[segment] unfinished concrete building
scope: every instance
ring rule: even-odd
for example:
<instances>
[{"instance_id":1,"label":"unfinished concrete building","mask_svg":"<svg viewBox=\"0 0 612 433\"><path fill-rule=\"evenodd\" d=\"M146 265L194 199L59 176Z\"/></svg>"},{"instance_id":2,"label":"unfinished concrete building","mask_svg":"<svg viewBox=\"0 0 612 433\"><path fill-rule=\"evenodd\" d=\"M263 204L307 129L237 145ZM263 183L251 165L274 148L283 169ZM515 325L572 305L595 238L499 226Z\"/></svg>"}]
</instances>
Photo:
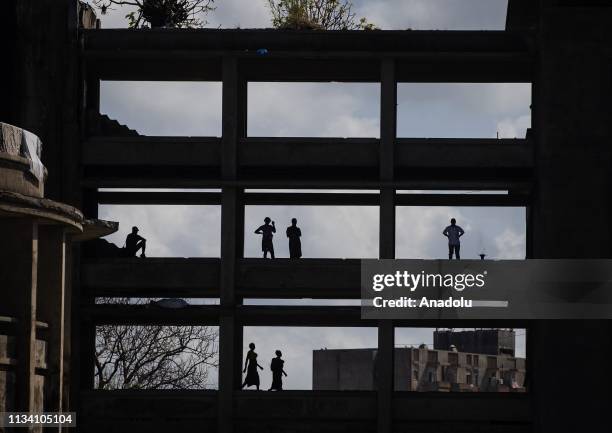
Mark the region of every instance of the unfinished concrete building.
<instances>
[{"instance_id":1,"label":"unfinished concrete building","mask_svg":"<svg viewBox=\"0 0 612 433\"><path fill-rule=\"evenodd\" d=\"M359 308L330 306L278 307L243 305L243 298L359 299L359 260L263 260L242 258L245 204L342 204L378 206L380 219L379 257L394 258L396 208L409 205L524 206L527 210L527 258L612 258L612 216L611 187L612 7L607 0L509 0L506 31L384 31L170 30L109 30L90 28L94 22L74 0L5 0L0 3L2 53L0 120L36 133L45 145L41 158L49 172L45 196L69 204L95 218L100 203L213 204L221 205L221 254L217 259L100 259L75 256L72 277L69 394L65 407L78 412L79 432L233 431L254 433L275 431L362 432L446 431L549 432L599 431L608 424L609 388L600 369L612 359L609 321L448 321L385 321L369 323L360 319ZM376 391L307 391L264 393L240 392L243 326L375 326L378 330ZM417 393L394 390L394 328L402 326L527 328L528 393ZM218 390L197 391L93 390L93 373L96 324L218 324L220 335ZM399 139L396 134L397 84L404 82L520 82L532 84L532 126L525 139ZM372 82L380 84L380 139L254 138L246 136L246 83L255 81ZM223 86L222 137L152 137L135 135L99 116L100 80L218 81ZM220 305L191 306L180 310L154 310L135 305L96 305L95 297L220 297ZM375 190L379 193L297 194L244 192L254 188ZM104 192L101 188L218 188L221 192ZM508 195L472 194L397 194L398 190L468 190L509 190ZM572 370L580 372L580 380L573 380L558 348L574 353ZM256 54L265 47L267 56Z\"/></svg>"}]
</instances>

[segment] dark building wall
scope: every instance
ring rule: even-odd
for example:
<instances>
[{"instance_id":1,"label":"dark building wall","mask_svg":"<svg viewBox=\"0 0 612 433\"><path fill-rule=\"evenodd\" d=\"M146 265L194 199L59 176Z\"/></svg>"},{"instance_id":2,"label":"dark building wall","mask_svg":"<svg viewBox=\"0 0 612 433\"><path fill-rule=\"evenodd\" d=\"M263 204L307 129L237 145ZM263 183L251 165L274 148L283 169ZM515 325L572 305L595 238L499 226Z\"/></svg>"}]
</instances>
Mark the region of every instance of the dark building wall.
<instances>
[{"instance_id":1,"label":"dark building wall","mask_svg":"<svg viewBox=\"0 0 612 433\"><path fill-rule=\"evenodd\" d=\"M534 258L610 258L612 250L610 175L612 126L611 117L611 79L612 8L592 6L604 2L587 2L543 0L538 36L539 56L534 87L533 120L537 143L537 178L531 229ZM610 358L611 335L609 321L537 321L530 330L529 345L530 370L538 373L531 376L535 400L534 411L538 431L572 432L577 431L595 431L610 423L606 417L610 400L601 396L601 390L610 387L601 370L591 366L606 364ZM559 362L558 348L570 353L583 354L588 356L571 356L572 363ZM580 380L576 380L575 372L580 372Z\"/></svg>"},{"instance_id":2,"label":"dark building wall","mask_svg":"<svg viewBox=\"0 0 612 433\"><path fill-rule=\"evenodd\" d=\"M10 66L10 79L4 83L8 92L2 94L2 120L28 130L39 136L44 144L43 151L43 161L49 172L46 187L46 197L53 199L79 205L78 189L74 187L78 180L78 168L77 164L79 131L78 120L79 111L78 96L79 90L78 69L77 0L20 0L4 2L2 17L9 16L9 43L12 47Z\"/></svg>"}]
</instances>

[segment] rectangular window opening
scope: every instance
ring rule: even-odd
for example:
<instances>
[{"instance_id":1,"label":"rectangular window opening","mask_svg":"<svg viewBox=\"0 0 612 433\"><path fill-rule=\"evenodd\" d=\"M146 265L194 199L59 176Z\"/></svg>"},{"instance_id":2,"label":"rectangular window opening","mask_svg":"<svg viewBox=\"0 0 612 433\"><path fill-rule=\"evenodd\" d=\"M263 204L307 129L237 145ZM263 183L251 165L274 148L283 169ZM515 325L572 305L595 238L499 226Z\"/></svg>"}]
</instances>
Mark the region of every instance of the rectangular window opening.
<instances>
[{"instance_id":1,"label":"rectangular window opening","mask_svg":"<svg viewBox=\"0 0 612 433\"><path fill-rule=\"evenodd\" d=\"M399 83L398 87L397 136L409 138L475 138L504 139L525 138L527 129L531 127L531 83Z\"/></svg>"},{"instance_id":2,"label":"rectangular window opening","mask_svg":"<svg viewBox=\"0 0 612 433\"><path fill-rule=\"evenodd\" d=\"M94 371L94 385L96 389L107 390L129 389L140 390L159 389L163 390L198 389L218 389L218 346L219 330L218 326L187 326L141 325L137 326L123 325L97 325L96 330L96 361Z\"/></svg>"},{"instance_id":3,"label":"rectangular window opening","mask_svg":"<svg viewBox=\"0 0 612 433\"><path fill-rule=\"evenodd\" d=\"M217 205L123 205L99 205L98 210L100 219L119 222L119 231L102 238L113 245L107 247L118 254L122 253L115 249L127 246L127 237L133 230L133 226L138 229L137 234L146 240L146 257L209 257L216 258L220 257L221 206ZM141 249L132 254L140 256Z\"/></svg>"},{"instance_id":4,"label":"rectangular window opening","mask_svg":"<svg viewBox=\"0 0 612 433\"><path fill-rule=\"evenodd\" d=\"M380 134L379 114L380 110L380 85L376 83L319 83L249 82L248 87L248 128L247 135L251 137L364 137L378 138Z\"/></svg>"},{"instance_id":5,"label":"rectangular window opening","mask_svg":"<svg viewBox=\"0 0 612 433\"><path fill-rule=\"evenodd\" d=\"M284 368L288 376L282 378L282 387L286 390L336 390L357 391L374 389L374 369L378 340L376 328L330 327L291 327L257 326L258 327L244 327L242 367L249 350L249 343L254 343L258 362L264 369L258 371L260 388L268 390L272 382L271 360L276 357L275 350L281 350ZM247 374L243 374L243 381L247 378L248 370ZM252 386L244 389L256 389Z\"/></svg>"},{"instance_id":6,"label":"rectangular window opening","mask_svg":"<svg viewBox=\"0 0 612 433\"><path fill-rule=\"evenodd\" d=\"M290 251L287 230L292 224L292 219L296 217L301 234L300 239L302 258L378 258L378 239L379 209L375 206L262 206L250 205L245 207L245 229L244 258L263 257L263 235L253 233L259 228L266 225L266 217L275 222L275 232L271 238L276 258L290 258Z\"/></svg>"},{"instance_id":7,"label":"rectangular window opening","mask_svg":"<svg viewBox=\"0 0 612 433\"><path fill-rule=\"evenodd\" d=\"M526 207L486 207L420 206L404 206L396 208L396 259L441 259L448 258L450 239L442 234L454 218L457 226L461 227L465 234L460 237L460 258L478 260L483 253L485 259L501 259L524 260L526 256ZM453 259L457 252L453 251Z\"/></svg>"},{"instance_id":8,"label":"rectangular window opening","mask_svg":"<svg viewBox=\"0 0 612 433\"><path fill-rule=\"evenodd\" d=\"M526 337L527 333L526 329L460 328L395 328L395 348L394 387L396 391L439 392L526 392Z\"/></svg>"},{"instance_id":9,"label":"rectangular window opening","mask_svg":"<svg viewBox=\"0 0 612 433\"><path fill-rule=\"evenodd\" d=\"M100 114L94 123L97 130L94 135L117 136L143 135L150 136L202 136L221 137L221 114L222 86L221 82L135 81L100 81Z\"/></svg>"}]
</instances>

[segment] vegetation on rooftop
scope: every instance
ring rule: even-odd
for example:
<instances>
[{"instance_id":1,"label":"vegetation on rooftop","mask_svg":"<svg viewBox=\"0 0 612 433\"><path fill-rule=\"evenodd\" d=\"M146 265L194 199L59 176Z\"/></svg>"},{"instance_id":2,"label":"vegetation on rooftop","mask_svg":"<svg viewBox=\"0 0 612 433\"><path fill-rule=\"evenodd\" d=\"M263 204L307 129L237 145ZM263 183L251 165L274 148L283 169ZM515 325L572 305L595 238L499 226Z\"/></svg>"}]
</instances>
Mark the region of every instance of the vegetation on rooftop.
<instances>
[{"instance_id":1,"label":"vegetation on rooftop","mask_svg":"<svg viewBox=\"0 0 612 433\"><path fill-rule=\"evenodd\" d=\"M298 30L309 29L334 30L372 30L376 28L372 23L368 23L366 18L357 19L356 15L352 10L352 3L347 0L267 0L272 14L272 23L275 28L284 29L294 29Z\"/></svg>"},{"instance_id":2,"label":"vegetation on rooftop","mask_svg":"<svg viewBox=\"0 0 612 433\"><path fill-rule=\"evenodd\" d=\"M307 30L372 30L377 28L365 18L357 18L351 0L265 0L269 6L273 28L282 29ZM126 15L129 28L192 28L203 27L206 23L205 18L207 14L215 10L214 0L91 0L92 4L104 14L117 7L127 7L134 9Z\"/></svg>"},{"instance_id":3,"label":"vegetation on rooftop","mask_svg":"<svg viewBox=\"0 0 612 433\"><path fill-rule=\"evenodd\" d=\"M115 7L128 6L136 8L136 10L129 13L126 16L130 28L164 27L169 28L190 28L201 27L207 23L203 18L210 12L214 10L214 0L92 0L92 3L104 14L109 10Z\"/></svg>"}]
</instances>

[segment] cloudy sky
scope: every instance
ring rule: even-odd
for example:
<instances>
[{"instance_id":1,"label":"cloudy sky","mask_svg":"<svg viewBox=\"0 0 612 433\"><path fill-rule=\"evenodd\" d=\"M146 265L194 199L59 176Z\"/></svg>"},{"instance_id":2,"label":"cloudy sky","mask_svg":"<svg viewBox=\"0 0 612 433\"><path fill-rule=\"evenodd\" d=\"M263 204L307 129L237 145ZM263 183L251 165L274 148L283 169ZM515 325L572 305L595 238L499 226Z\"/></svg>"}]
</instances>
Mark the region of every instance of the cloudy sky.
<instances>
[{"instance_id":1,"label":"cloudy sky","mask_svg":"<svg viewBox=\"0 0 612 433\"><path fill-rule=\"evenodd\" d=\"M523 137L530 122L530 86L523 84L405 84L398 86L398 137ZM379 88L378 84L249 83L248 135L257 136L379 137ZM221 136L221 83L103 82L101 86L101 111L145 135ZM453 216L467 232L462 241L462 258L476 258L483 252L493 259L523 259L525 255L525 212L523 208L404 207L397 210L397 258L444 258L447 253L445 239L440 233ZM292 217L297 217L302 230L304 257L347 258L370 258L378 256L378 210L374 207L352 207L248 206L245 211L245 257L260 257L260 237L252 233L267 215L276 221L279 232L275 238L277 257L288 257L288 247L282 233ZM100 206L100 218L120 221L120 231L107 238L121 246L131 226L138 225L142 235L148 239L148 256L218 257L220 250L220 208L215 206ZM355 12L384 29L504 29L506 0L354 0ZM254 340L266 367L276 349L284 350L289 376L285 381L286 389L307 389L311 387L312 350L322 348L376 347L376 329L316 328L268 328L245 328L245 345ZM269 14L264 0L218 0L216 11L208 17L209 27L235 28L270 27ZM432 342L431 329L397 330L397 345L415 345ZM126 27L125 10L114 10L101 18L103 28ZM518 355L524 355L524 330L518 340ZM269 371L262 372L262 386L269 386Z\"/></svg>"}]
</instances>

